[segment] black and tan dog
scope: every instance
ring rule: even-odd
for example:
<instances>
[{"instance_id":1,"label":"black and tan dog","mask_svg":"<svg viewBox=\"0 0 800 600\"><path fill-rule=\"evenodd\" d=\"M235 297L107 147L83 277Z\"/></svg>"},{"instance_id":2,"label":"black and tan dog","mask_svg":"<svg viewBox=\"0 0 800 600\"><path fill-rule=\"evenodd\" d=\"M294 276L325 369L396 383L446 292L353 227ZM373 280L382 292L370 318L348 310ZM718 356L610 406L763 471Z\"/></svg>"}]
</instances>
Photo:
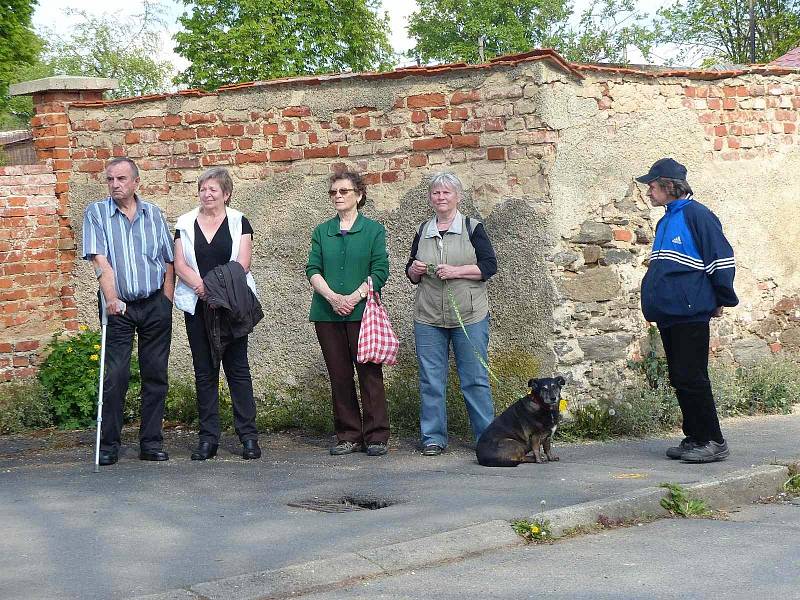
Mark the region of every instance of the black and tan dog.
<instances>
[{"instance_id":1,"label":"black and tan dog","mask_svg":"<svg viewBox=\"0 0 800 600\"><path fill-rule=\"evenodd\" d=\"M560 420L561 389L565 384L565 378L558 376L554 378L533 379L529 381L530 393L513 404L492 422L479 439L476 449L477 460L482 466L501 467L514 467L522 463L532 462L537 463L559 460L551 450L552 436ZM540 450L544 451L545 461Z\"/></svg>"}]
</instances>

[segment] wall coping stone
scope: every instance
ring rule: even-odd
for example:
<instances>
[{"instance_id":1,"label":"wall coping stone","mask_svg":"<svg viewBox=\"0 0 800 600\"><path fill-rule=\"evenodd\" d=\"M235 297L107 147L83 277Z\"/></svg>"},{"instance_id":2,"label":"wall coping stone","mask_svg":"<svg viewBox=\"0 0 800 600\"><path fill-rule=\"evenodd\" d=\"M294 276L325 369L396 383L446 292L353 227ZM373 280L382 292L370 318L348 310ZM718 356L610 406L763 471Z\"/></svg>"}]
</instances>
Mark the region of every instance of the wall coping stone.
<instances>
[{"instance_id":1,"label":"wall coping stone","mask_svg":"<svg viewBox=\"0 0 800 600\"><path fill-rule=\"evenodd\" d=\"M101 91L118 89L118 79L80 76L55 76L40 79L11 84L9 90L11 96L18 96L29 95L49 91Z\"/></svg>"}]
</instances>

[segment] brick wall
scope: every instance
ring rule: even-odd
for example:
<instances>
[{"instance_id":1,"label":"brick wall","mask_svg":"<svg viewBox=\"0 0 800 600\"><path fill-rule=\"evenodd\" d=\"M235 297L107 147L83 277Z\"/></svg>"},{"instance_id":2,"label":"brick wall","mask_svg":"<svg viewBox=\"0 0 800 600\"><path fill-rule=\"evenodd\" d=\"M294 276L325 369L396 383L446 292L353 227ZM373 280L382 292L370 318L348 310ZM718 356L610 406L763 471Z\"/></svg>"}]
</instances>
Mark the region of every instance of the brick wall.
<instances>
[{"instance_id":1,"label":"brick wall","mask_svg":"<svg viewBox=\"0 0 800 600\"><path fill-rule=\"evenodd\" d=\"M32 375L41 349L54 332L77 328L77 311L69 282L74 265L74 252L71 231L63 227L55 192L56 177L50 165L0 167L0 330L0 381Z\"/></svg>"},{"instance_id":2,"label":"brick wall","mask_svg":"<svg viewBox=\"0 0 800 600\"><path fill-rule=\"evenodd\" d=\"M779 239L798 241L796 220L778 217L796 205L782 173L800 169L796 124L800 106L800 73L759 69L729 73L675 72L666 74L570 65L551 53L532 54L487 65L408 69L391 73L302 78L233 86L211 93L193 92L102 102L98 95L53 91L34 96L38 114L31 123L40 159L51 161L64 269L70 270L85 204L106 195L102 169L110 157L128 155L141 169L141 195L163 207L170 222L196 204L196 179L207 166L228 166L234 179L234 205L246 212L256 228L254 272L270 322L254 333L254 374L259 385L295 386L324 372L312 330L304 322L311 294L302 275L311 228L332 213L323 189L329 174L346 167L365 174L369 189L366 213L387 225L392 267L385 298L409 359L412 288L401 274L415 227L426 215L425 176L446 169L460 175L468 192L463 211L483 218L498 253L500 270L490 285L493 319L492 352L521 351L536 354L544 371L560 369L590 398L592 388L613 392L624 373L626 358L637 357L646 328L638 308L638 288L657 216L631 180L659 157L670 154L687 164L694 189L721 217L736 248L742 306L714 327L715 351L730 348L749 335L747 350L752 356L794 348L800 338L796 312L772 319L773 307L798 296L799 282L784 243L763 234L737 235L760 220L780 225ZM81 321L93 323L95 282L80 260L64 290L62 318L73 328L73 288ZM190 369L186 353L173 352L173 366ZM185 344L181 326L175 327L175 345ZM717 192L725 186L724 203Z\"/></svg>"}]
</instances>

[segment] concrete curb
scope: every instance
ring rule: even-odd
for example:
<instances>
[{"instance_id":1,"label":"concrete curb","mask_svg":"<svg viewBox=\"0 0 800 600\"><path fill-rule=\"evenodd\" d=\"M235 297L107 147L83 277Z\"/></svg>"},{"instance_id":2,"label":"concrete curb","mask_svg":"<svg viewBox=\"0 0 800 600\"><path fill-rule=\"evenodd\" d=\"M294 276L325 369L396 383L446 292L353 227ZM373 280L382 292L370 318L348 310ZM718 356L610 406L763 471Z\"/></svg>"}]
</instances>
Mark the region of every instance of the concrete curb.
<instances>
[{"instance_id":1,"label":"concrete curb","mask_svg":"<svg viewBox=\"0 0 800 600\"><path fill-rule=\"evenodd\" d=\"M295 597L315 591L349 584L365 578L377 577L417 568L421 568L494 550L516 546L524 544L505 520L494 520L409 541L381 547L358 553L349 553L336 558L302 563L275 570L254 573L192 585L187 589L172 590L159 594L138 597L133 600L263 600ZM553 537L559 537L576 528L596 526L600 515L613 520L662 517L668 514L659 503L666 493L661 487L646 487L629 494L538 513L531 518L549 520ZM712 509L723 510L754 501L758 497L774 493L788 477L787 466L769 465L739 470L724 476L684 487L690 495L704 499Z\"/></svg>"}]
</instances>

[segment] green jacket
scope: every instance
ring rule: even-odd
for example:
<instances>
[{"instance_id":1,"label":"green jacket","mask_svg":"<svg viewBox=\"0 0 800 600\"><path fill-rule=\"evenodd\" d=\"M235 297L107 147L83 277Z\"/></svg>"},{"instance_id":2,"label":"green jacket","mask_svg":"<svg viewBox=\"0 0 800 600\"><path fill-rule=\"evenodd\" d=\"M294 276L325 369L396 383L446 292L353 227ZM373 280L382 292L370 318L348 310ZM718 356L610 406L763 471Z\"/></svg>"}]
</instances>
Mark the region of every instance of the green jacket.
<instances>
[{"instance_id":1,"label":"green jacket","mask_svg":"<svg viewBox=\"0 0 800 600\"><path fill-rule=\"evenodd\" d=\"M364 216L359 213L349 233L343 236L340 232L338 215L316 227L312 235L310 250L305 273L309 279L316 274L320 274L335 293L350 294L371 274L375 291L380 291L388 278L389 266L386 245L386 233L383 225ZM361 320L366 301L360 302L350 315L344 317L336 314L328 302L319 294L314 292L309 317L310 321L323 321L336 322Z\"/></svg>"}]
</instances>

